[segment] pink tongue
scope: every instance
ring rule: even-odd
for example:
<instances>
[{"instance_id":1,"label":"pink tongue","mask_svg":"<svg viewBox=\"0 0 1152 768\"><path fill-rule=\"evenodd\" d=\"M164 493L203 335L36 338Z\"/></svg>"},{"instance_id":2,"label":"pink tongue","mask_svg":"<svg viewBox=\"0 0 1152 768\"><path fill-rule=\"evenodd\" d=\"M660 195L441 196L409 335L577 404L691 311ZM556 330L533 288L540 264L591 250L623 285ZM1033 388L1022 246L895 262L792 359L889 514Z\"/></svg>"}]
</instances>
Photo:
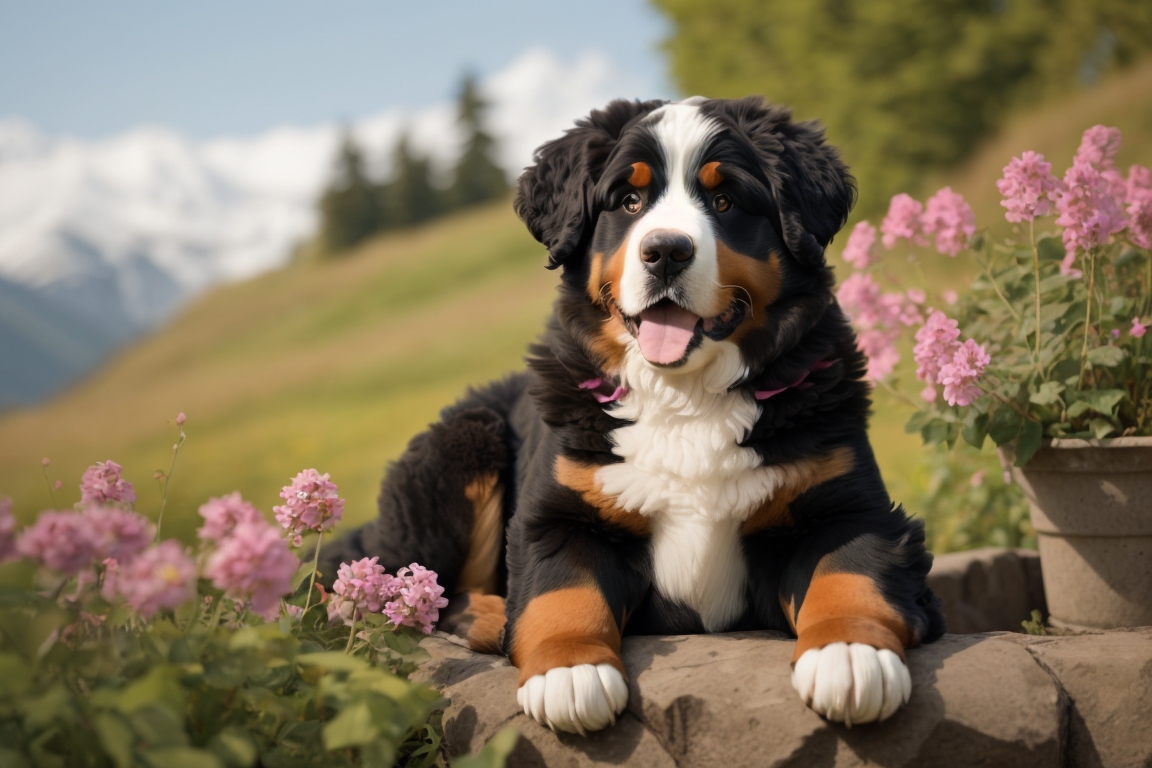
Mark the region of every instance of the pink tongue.
<instances>
[{"instance_id":1,"label":"pink tongue","mask_svg":"<svg viewBox=\"0 0 1152 768\"><path fill-rule=\"evenodd\" d=\"M642 353L649 362L660 364L669 364L677 362L683 358L692 339L699 316L669 302L643 311L640 315L640 325L637 337Z\"/></svg>"}]
</instances>

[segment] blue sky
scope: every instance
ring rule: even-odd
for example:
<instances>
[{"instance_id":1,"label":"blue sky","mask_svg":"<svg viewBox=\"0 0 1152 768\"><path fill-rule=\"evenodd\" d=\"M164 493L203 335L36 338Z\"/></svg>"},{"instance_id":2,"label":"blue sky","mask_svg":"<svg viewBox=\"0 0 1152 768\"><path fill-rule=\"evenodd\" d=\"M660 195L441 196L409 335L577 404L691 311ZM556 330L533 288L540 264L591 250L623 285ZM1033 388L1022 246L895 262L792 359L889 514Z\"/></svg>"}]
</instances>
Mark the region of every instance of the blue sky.
<instances>
[{"instance_id":1,"label":"blue sky","mask_svg":"<svg viewBox=\"0 0 1152 768\"><path fill-rule=\"evenodd\" d=\"M529 47L544 46L567 58L589 48L606 52L620 68L652 86L652 96L672 95L659 46L668 29L662 17L641 0L584 0L564 3L505 0L386 2L270 0L116 0L0 0L0 117L24 117L45 131L96 138L144 123L164 124L193 137L254 133L276 125L348 120L390 107L418 107L452 98L465 67L484 75L501 69Z\"/></svg>"}]
</instances>

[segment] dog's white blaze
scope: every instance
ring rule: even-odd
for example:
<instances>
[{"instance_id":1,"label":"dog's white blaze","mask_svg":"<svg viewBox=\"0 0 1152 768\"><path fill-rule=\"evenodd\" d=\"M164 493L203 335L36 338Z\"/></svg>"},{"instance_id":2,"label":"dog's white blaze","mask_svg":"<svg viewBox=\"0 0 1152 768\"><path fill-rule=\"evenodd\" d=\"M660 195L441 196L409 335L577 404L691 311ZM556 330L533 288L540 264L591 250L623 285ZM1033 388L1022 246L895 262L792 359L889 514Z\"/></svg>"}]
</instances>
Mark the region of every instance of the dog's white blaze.
<instances>
[{"instance_id":1,"label":"dog's white blaze","mask_svg":"<svg viewBox=\"0 0 1152 768\"><path fill-rule=\"evenodd\" d=\"M719 273L714 236L710 220L700 201L690 194L706 142L719 128L718 124L702 115L697 105L670 104L654 112L649 119L659 118L651 127L663 152L668 175L668 186L633 228L625 254L625 263L620 282L620 307L626 314L637 315L652 303L648 289L650 278L641 261L640 244L647 233L656 229L672 229L681 231L691 237L696 246L695 259L679 280L683 307L700 316L711 317L724 309L715 305Z\"/></svg>"},{"instance_id":2,"label":"dog's white blaze","mask_svg":"<svg viewBox=\"0 0 1152 768\"><path fill-rule=\"evenodd\" d=\"M634 422L611 432L615 453L625 461L598 469L597 479L606 493L614 495L622 507L651 517L655 585L664 596L681 601L698 612L707 631L723 631L743 612L746 570L740 544L739 525L797 471L795 466L763 467L755 450L739 447L759 416L760 408L750 394L727 390L747 372L735 344L706 340L687 366L669 370L655 368L644 359L634 338L621 336L627 347L621 378L630 393L611 408L612 415Z\"/></svg>"}]
</instances>

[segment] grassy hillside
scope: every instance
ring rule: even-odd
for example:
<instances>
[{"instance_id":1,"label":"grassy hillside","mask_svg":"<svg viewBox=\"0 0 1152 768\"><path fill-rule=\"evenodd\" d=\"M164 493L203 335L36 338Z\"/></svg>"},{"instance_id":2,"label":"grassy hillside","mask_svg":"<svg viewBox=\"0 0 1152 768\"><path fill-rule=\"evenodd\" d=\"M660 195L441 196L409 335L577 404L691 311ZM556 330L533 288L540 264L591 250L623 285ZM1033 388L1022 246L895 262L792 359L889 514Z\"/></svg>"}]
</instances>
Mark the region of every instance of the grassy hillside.
<instances>
[{"instance_id":1,"label":"grassy hillside","mask_svg":"<svg viewBox=\"0 0 1152 768\"><path fill-rule=\"evenodd\" d=\"M52 458L51 475L65 481L57 503L63 507L77 500L76 481L85 466L108 457L121 462L139 492L141 511L160 507L153 471L168 466L176 413L186 411L188 440L182 450L170 493L167 533L189 536L196 524L195 510L208 496L238 490L266 511L278 501L278 490L297 470L312 466L331 473L348 500L346 516L352 523L370 518L382 469L409 439L467 387L522 367L522 354L547 317L557 275L544 269L545 256L504 202L411 231L378 238L340 261L299 265L209 294L160 332L119 355L92 378L44 406L0 415L0 494L14 497L23 520L51 504L41 473L40 457ZM1083 129L1099 121L1119 126L1126 132L1121 162L1152 164L1152 63L1061 103L1020 117L967 166L924 186L929 191L947 182L971 199L981 223L1006 230L993 183L1010 156L1028 148L1043 152L1063 171ZM924 456L918 439L902 432L908 409L879 392L872 433L884 475L898 499L906 495ZM926 271L934 284L962 287L966 267L941 256Z\"/></svg>"}]
</instances>

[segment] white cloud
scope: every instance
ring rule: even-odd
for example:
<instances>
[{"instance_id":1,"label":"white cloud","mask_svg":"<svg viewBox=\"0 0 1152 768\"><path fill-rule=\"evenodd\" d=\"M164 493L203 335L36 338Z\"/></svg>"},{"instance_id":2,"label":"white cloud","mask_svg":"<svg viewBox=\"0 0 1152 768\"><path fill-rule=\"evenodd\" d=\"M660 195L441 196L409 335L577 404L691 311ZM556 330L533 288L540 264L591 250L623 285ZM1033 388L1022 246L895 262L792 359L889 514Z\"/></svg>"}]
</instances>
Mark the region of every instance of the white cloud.
<instances>
[{"instance_id":1,"label":"white cloud","mask_svg":"<svg viewBox=\"0 0 1152 768\"><path fill-rule=\"evenodd\" d=\"M314 203L329 175L342 127L335 123L308 127L282 126L251 137L229 137L197 142L162 127L141 127L111 138L92 141L42 135L24 120L0 120L0 276L37 288L83 283L90 274L115 275L122 307L143 329L165 318L184 301L214 283L240 279L284 264L294 243L316 227ZM480 84L491 103L489 126L499 143L499 158L512 179L529 163L534 147L559 134L578 117L616 97L642 97L645 83L618 70L604 54L589 51L568 62L543 49L532 49ZM454 104L446 103L419 110L393 109L355 121L351 127L382 173L388 168L388 154L401 130L408 130L416 148L431 155L442 170L459 151ZM170 296L159 302L140 295L141 269L161 273L175 285Z\"/></svg>"}]
</instances>

